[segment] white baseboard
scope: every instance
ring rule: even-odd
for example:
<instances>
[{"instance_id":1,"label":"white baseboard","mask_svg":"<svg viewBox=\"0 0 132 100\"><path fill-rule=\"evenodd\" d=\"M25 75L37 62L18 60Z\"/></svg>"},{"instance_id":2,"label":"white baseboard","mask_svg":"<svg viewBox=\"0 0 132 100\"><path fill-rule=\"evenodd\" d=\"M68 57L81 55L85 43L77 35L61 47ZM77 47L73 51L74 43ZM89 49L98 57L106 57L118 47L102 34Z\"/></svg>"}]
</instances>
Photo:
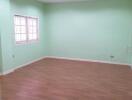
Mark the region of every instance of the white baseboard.
<instances>
[{"instance_id":1,"label":"white baseboard","mask_svg":"<svg viewBox=\"0 0 132 100\"><path fill-rule=\"evenodd\" d=\"M2 73L0 73L0 76L2 76Z\"/></svg>"},{"instance_id":2,"label":"white baseboard","mask_svg":"<svg viewBox=\"0 0 132 100\"><path fill-rule=\"evenodd\" d=\"M87 59L73 58L65 57L51 56L46 56L46 58L60 59L70 60L77 61L81 61L94 62L102 63L111 64L121 65L130 66L132 67L132 65L125 63L121 63L108 61L95 60Z\"/></svg>"},{"instance_id":3,"label":"white baseboard","mask_svg":"<svg viewBox=\"0 0 132 100\"><path fill-rule=\"evenodd\" d=\"M40 60L48 58L57 59L71 60L76 61L81 61L94 62L102 63L111 64L121 65L130 66L131 70L132 69L132 65L125 63L120 63L107 61L95 60L86 59L74 58L63 57L55 56L43 56L45 57L41 57L32 61L26 63L19 66L13 68L2 73L0 73L0 75L6 75L13 72L19 68L21 68L31 64Z\"/></svg>"},{"instance_id":4,"label":"white baseboard","mask_svg":"<svg viewBox=\"0 0 132 100\"><path fill-rule=\"evenodd\" d=\"M132 63L130 66L132 70Z\"/></svg>"},{"instance_id":5,"label":"white baseboard","mask_svg":"<svg viewBox=\"0 0 132 100\"><path fill-rule=\"evenodd\" d=\"M18 69L26 66L38 61L46 58L47 57L41 57L39 58L26 63L19 66L13 68L6 71L1 74L0 75L6 75L13 72Z\"/></svg>"},{"instance_id":6,"label":"white baseboard","mask_svg":"<svg viewBox=\"0 0 132 100\"><path fill-rule=\"evenodd\" d=\"M2 72L1 76L2 75L6 75L15 71L17 68L13 68L11 69L10 69L6 71Z\"/></svg>"}]
</instances>

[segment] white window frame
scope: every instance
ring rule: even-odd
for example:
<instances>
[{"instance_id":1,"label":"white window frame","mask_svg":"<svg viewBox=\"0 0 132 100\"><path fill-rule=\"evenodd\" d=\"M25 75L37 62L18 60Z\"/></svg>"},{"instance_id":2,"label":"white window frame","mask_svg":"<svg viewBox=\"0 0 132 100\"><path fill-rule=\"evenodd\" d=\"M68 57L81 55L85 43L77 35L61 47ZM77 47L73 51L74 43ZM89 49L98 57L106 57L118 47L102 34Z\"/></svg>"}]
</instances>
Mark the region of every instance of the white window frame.
<instances>
[{"instance_id":1,"label":"white window frame","mask_svg":"<svg viewBox=\"0 0 132 100\"><path fill-rule=\"evenodd\" d=\"M31 43L38 42L39 38L39 17L28 16L15 14L13 17L14 17L14 27L15 39L15 43L18 44L26 44ZM15 31L16 24L15 23L15 18L16 16L21 17L27 18L26 19L26 40L24 41L16 41L16 35L17 33ZM27 22L29 18L34 19L36 19L37 23L36 22L37 26L36 24L37 32L36 31L37 38L35 39L29 40L29 35L28 37L29 33L28 30L29 32L28 27L28 22ZM32 34L33 34L33 33L32 32Z\"/></svg>"}]
</instances>

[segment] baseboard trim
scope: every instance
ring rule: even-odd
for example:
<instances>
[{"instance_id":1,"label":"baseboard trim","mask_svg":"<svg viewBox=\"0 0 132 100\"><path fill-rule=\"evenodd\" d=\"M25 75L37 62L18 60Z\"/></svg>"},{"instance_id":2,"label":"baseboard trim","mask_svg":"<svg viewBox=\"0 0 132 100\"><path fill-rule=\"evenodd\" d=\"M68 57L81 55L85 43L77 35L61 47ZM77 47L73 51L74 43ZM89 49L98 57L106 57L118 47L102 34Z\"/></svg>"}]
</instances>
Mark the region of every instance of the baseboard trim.
<instances>
[{"instance_id":1,"label":"baseboard trim","mask_svg":"<svg viewBox=\"0 0 132 100\"><path fill-rule=\"evenodd\" d=\"M130 66L131 70L132 68L132 63Z\"/></svg>"},{"instance_id":2,"label":"baseboard trim","mask_svg":"<svg viewBox=\"0 0 132 100\"><path fill-rule=\"evenodd\" d=\"M5 71L1 74L3 75L1 76L6 75L15 71L17 68L14 68L10 69L6 71Z\"/></svg>"},{"instance_id":3,"label":"baseboard trim","mask_svg":"<svg viewBox=\"0 0 132 100\"><path fill-rule=\"evenodd\" d=\"M2 76L2 73L0 73L0 76Z\"/></svg>"},{"instance_id":4,"label":"baseboard trim","mask_svg":"<svg viewBox=\"0 0 132 100\"><path fill-rule=\"evenodd\" d=\"M18 69L26 66L41 60L47 58L45 57L46 56L42 57L39 58L26 63L13 68L6 71L0 74L0 76L6 75L13 72Z\"/></svg>"},{"instance_id":5,"label":"baseboard trim","mask_svg":"<svg viewBox=\"0 0 132 100\"><path fill-rule=\"evenodd\" d=\"M71 60L74 61L80 61L93 62L102 63L111 64L122 65L129 66L132 70L132 65L131 64L123 63L112 62L108 61L94 60L87 59L73 58L66 57L52 56L43 56L45 57L41 57L37 59L31 61L21 65L13 68L2 73L0 73L0 76L6 75L13 72L18 69L26 66L41 60L44 59L48 58L57 59Z\"/></svg>"},{"instance_id":6,"label":"baseboard trim","mask_svg":"<svg viewBox=\"0 0 132 100\"><path fill-rule=\"evenodd\" d=\"M108 61L95 60L87 59L73 58L66 57L52 56L46 56L46 58L60 59L70 60L77 61L82 61L91 62L104 63L109 64L122 65L128 66L132 67L132 65L125 63L121 63Z\"/></svg>"}]
</instances>

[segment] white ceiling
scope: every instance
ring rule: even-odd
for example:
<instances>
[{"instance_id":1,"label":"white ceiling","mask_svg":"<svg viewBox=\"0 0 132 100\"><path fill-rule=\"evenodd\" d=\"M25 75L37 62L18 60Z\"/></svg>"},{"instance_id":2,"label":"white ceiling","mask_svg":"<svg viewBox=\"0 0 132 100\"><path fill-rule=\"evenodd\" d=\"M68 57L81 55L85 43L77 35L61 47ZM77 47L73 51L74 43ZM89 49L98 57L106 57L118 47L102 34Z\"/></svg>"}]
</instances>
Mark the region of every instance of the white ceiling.
<instances>
[{"instance_id":1,"label":"white ceiling","mask_svg":"<svg viewBox=\"0 0 132 100\"><path fill-rule=\"evenodd\" d=\"M85 1L91 1L89 0L37 0L45 3L57 3L68 2L72 2Z\"/></svg>"}]
</instances>

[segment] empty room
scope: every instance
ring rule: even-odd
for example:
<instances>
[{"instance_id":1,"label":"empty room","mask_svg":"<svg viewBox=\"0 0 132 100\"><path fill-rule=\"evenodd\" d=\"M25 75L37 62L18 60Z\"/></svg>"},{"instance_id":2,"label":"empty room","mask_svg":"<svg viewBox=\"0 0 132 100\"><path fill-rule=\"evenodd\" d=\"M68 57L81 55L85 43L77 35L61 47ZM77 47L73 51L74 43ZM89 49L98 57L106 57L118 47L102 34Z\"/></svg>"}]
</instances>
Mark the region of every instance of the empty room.
<instances>
[{"instance_id":1,"label":"empty room","mask_svg":"<svg viewBox=\"0 0 132 100\"><path fill-rule=\"evenodd\" d=\"M132 100L132 0L0 0L0 70L0 100Z\"/></svg>"}]
</instances>

